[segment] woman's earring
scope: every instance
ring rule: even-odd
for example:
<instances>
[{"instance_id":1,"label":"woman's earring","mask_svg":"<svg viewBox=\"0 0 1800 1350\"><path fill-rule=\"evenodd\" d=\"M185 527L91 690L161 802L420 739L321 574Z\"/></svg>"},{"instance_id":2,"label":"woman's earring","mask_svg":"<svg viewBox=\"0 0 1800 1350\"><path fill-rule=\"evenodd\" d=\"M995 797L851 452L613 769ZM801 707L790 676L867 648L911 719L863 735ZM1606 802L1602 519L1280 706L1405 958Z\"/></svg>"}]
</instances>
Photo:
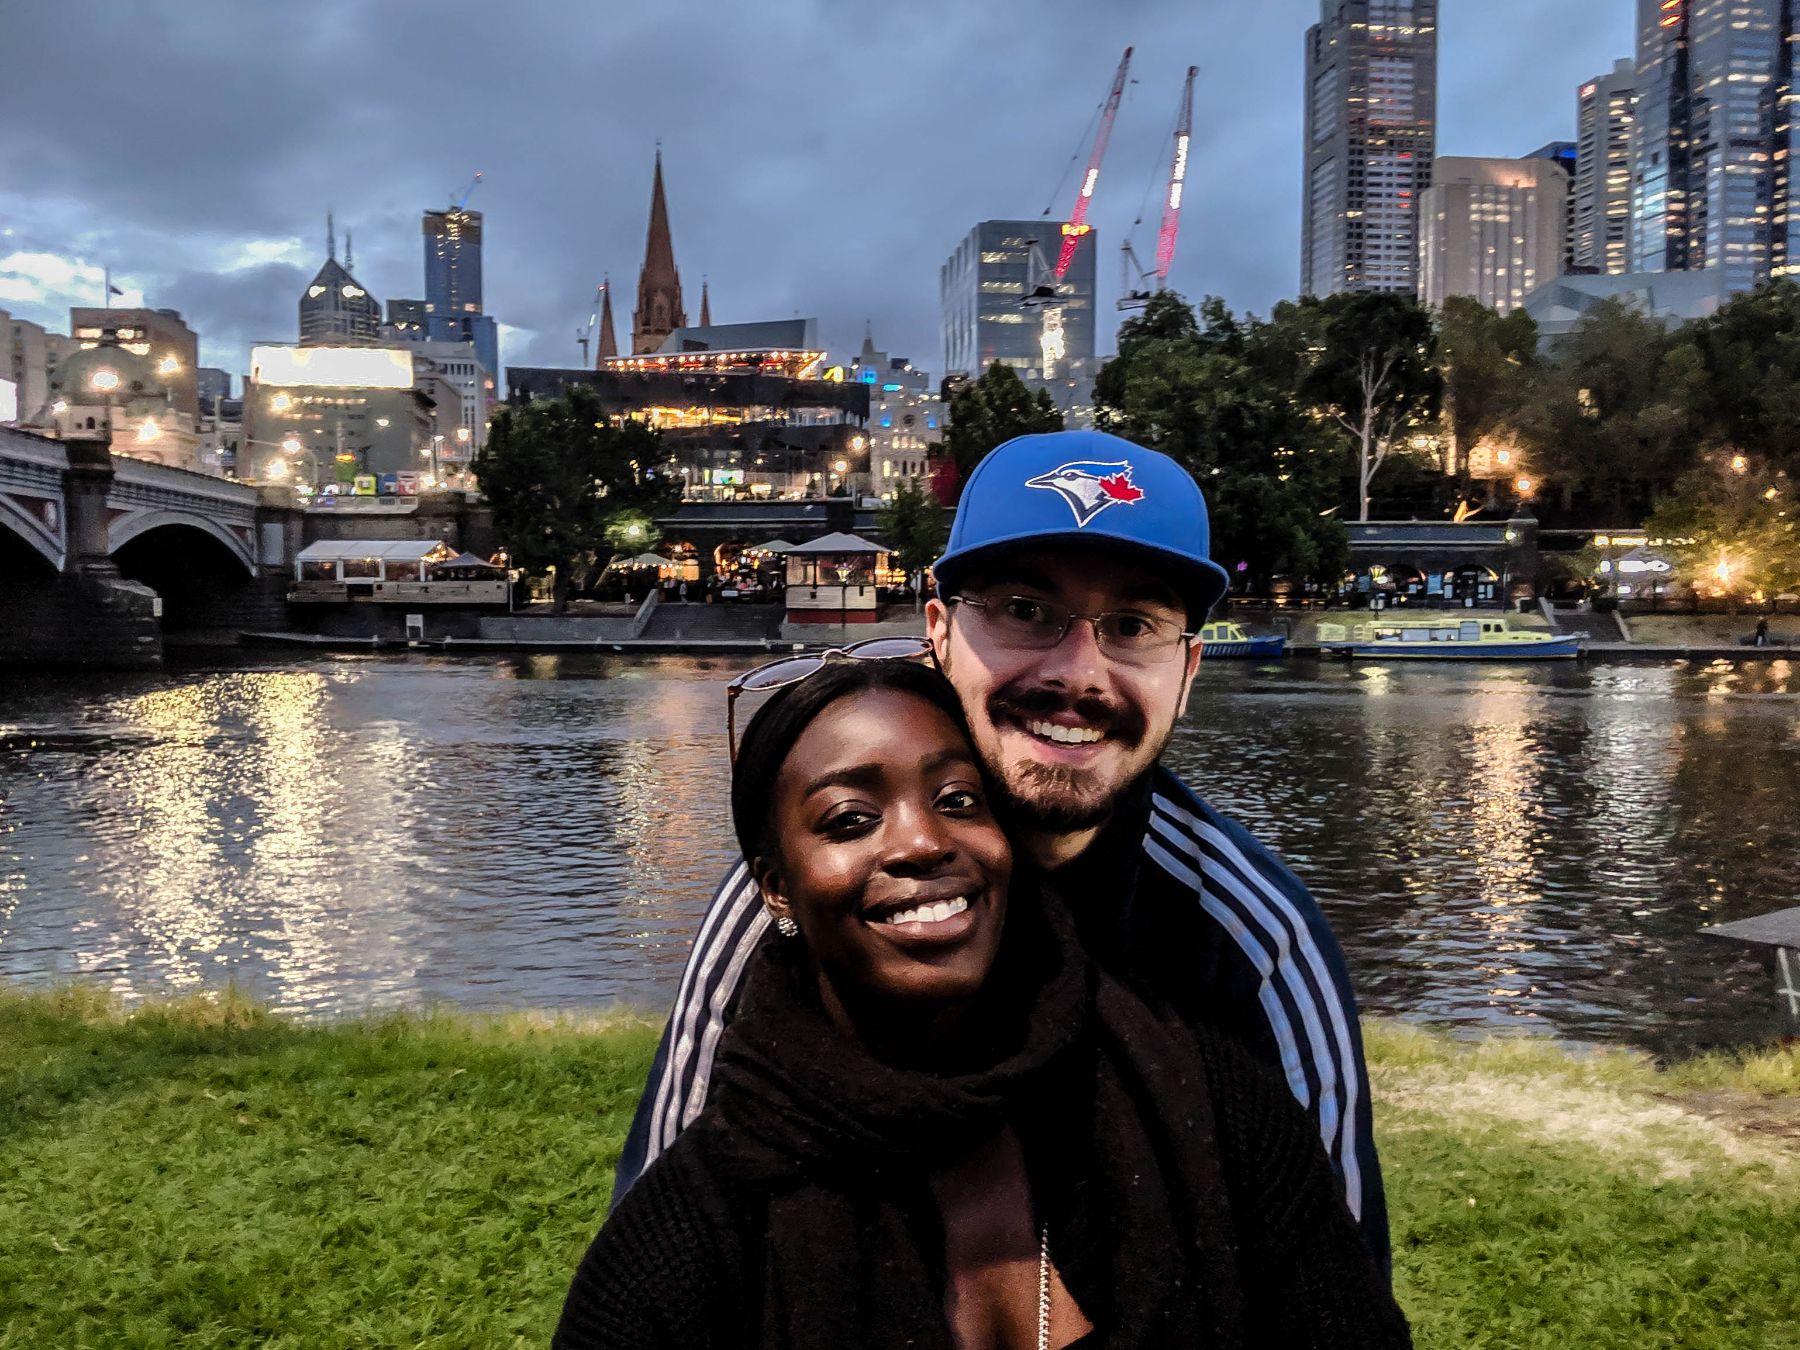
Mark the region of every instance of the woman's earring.
<instances>
[{"instance_id":1,"label":"woman's earring","mask_svg":"<svg viewBox=\"0 0 1800 1350\"><path fill-rule=\"evenodd\" d=\"M782 938L793 938L799 935L799 929L797 924L791 916L785 915L776 916L775 925Z\"/></svg>"}]
</instances>

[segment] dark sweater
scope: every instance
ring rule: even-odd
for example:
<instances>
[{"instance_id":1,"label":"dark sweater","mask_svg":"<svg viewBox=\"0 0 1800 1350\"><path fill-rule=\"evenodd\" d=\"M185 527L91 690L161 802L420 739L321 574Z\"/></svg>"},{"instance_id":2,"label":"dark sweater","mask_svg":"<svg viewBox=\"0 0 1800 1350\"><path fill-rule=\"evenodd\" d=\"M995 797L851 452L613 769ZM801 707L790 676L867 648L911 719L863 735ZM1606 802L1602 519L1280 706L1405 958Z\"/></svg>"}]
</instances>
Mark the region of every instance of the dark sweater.
<instances>
[{"instance_id":1,"label":"dark sweater","mask_svg":"<svg viewBox=\"0 0 1800 1350\"><path fill-rule=\"evenodd\" d=\"M922 1178L914 1193L921 1202L888 1228L892 1248L857 1254L779 1250L770 1232L794 1231L795 1208L818 1209L822 1196L858 1215L896 1189L892 1173L810 1172L744 1165L743 1129L732 1123L727 1085L719 1083L705 1113L630 1191L591 1246L576 1275L553 1343L564 1350L732 1350L830 1339L795 1334L796 1316L838 1324L820 1303L855 1300L876 1284L885 1290L875 1318L880 1344L950 1350L943 1308L942 1236ZM1189 1246L1216 1254L1197 1275L1202 1315L1179 1324L1208 1326L1207 1334L1166 1339L1140 1326L1133 1344L1283 1347L1390 1347L1410 1344L1405 1322L1364 1248L1312 1125L1282 1084L1220 1032L1174 1035L1149 1052L1205 1094L1199 1111L1223 1194L1175 1215L1178 1229L1200 1222L1215 1230ZM1117 1206L1089 1204L1097 1170L1068 1131L1088 1129L1081 1111L1044 1110L1039 1082L1035 1108L1016 1118L1034 1195L1051 1221L1052 1260L1098 1331L1081 1345L1111 1346L1115 1323L1136 1312L1119 1304L1138 1234L1106 1231ZM822 1286L805 1287L811 1255L834 1272ZM1161 1251L1134 1258L1155 1265ZM1150 1126L1167 1137L1168 1120Z\"/></svg>"}]
</instances>

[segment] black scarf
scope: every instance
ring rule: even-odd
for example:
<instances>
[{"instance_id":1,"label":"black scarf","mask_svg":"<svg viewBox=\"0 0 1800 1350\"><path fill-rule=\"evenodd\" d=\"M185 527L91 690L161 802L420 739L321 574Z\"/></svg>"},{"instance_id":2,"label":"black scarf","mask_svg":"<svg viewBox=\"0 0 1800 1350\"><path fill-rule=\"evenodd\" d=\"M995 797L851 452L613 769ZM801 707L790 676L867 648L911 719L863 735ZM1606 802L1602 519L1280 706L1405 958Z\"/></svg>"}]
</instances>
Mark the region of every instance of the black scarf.
<instances>
[{"instance_id":1,"label":"black scarf","mask_svg":"<svg viewBox=\"0 0 1800 1350\"><path fill-rule=\"evenodd\" d=\"M768 1202L760 1345L795 1350L898 1347L947 1350L941 1220L927 1178L1010 1124L1020 1137L1037 1212L1049 1226L1052 1261L1108 1348L1236 1343L1242 1326L1241 1296L1228 1205L1213 1140L1211 1104L1198 1051L1184 1030L1160 1021L1084 955L1061 904L1017 889L999 955L952 1062L927 1071L885 1065L838 1031L824 1010L803 956L788 944L765 944L748 976L740 1010L720 1045L707 1112L695 1125Z\"/></svg>"}]
</instances>

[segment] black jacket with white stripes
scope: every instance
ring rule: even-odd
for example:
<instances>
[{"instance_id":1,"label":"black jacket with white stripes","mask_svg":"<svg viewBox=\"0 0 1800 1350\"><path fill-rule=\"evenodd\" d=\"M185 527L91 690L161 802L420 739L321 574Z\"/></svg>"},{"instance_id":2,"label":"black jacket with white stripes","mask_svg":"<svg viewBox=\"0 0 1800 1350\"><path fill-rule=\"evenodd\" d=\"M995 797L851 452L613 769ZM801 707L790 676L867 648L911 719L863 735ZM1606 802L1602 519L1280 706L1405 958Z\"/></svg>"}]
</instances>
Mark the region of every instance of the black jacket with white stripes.
<instances>
[{"instance_id":1,"label":"black jacket with white stripes","mask_svg":"<svg viewBox=\"0 0 1800 1350\"><path fill-rule=\"evenodd\" d=\"M1341 951L1319 906L1303 884L1243 827L1214 810L1160 765L1128 796L1093 846L1053 877L1056 888L1073 906L1083 939L1097 960L1126 980L1141 997L1192 1022L1225 1030L1263 1056L1312 1116L1366 1239L1384 1272L1390 1260L1385 1200L1371 1126L1369 1093L1355 1000ZM746 865L739 863L716 890L701 925L617 1170L613 1204L702 1109L718 1039L731 1016L749 958L770 924Z\"/></svg>"}]
</instances>

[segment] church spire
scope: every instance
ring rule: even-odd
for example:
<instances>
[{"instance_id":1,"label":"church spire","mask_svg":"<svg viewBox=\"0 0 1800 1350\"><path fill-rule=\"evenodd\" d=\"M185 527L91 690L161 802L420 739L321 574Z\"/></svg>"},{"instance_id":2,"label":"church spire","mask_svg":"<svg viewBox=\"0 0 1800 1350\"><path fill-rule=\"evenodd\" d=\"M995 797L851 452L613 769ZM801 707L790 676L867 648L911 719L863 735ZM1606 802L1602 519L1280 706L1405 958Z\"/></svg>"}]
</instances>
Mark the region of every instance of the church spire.
<instances>
[{"instance_id":1,"label":"church spire","mask_svg":"<svg viewBox=\"0 0 1800 1350\"><path fill-rule=\"evenodd\" d=\"M652 199L644 264L641 273L632 342L634 355L655 351L674 329L686 326L686 317L682 306L680 282L675 263L667 210L659 147L656 157Z\"/></svg>"},{"instance_id":2,"label":"church spire","mask_svg":"<svg viewBox=\"0 0 1800 1350\"><path fill-rule=\"evenodd\" d=\"M596 365L597 369L603 367L607 360L618 356L618 350L615 337L611 298L610 276L602 282L602 303Z\"/></svg>"},{"instance_id":3,"label":"church spire","mask_svg":"<svg viewBox=\"0 0 1800 1350\"><path fill-rule=\"evenodd\" d=\"M712 323L709 298L709 280L703 276L703 284L702 301L699 319L699 327L710 327Z\"/></svg>"},{"instance_id":4,"label":"church spire","mask_svg":"<svg viewBox=\"0 0 1800 1350\"><path fill-rule=\"evenodd\" d=\"M333 213L328 209L327 222L327 228L328 260L336 261L336 239L334 217Z\"/></svg>"}]
</instances>

